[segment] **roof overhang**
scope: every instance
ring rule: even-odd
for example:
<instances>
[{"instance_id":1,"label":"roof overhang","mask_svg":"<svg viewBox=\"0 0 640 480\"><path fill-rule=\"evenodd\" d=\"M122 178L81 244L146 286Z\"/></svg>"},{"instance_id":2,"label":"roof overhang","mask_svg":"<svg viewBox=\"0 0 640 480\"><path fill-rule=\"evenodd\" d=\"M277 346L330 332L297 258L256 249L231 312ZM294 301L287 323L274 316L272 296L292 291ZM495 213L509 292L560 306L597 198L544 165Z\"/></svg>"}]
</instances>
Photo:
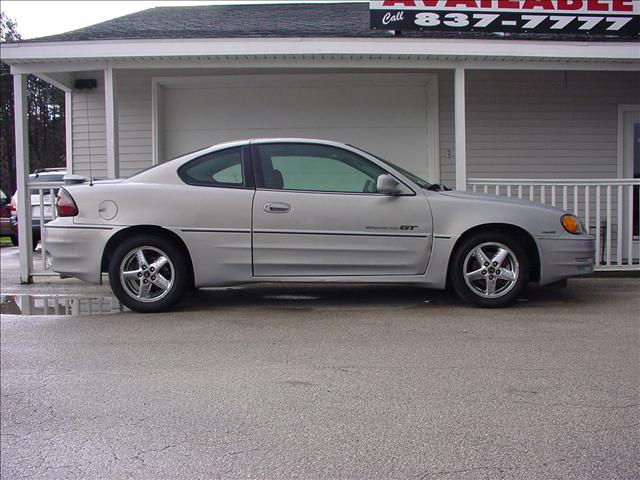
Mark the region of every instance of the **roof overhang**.
<instances>
[{"instance_id":1,"label":"roof overhang","mask_svg":"<svg viewBox=\"0 0 640 480\"><path fill-rule=\"evenodd\" d=\"M23 42L2 44L2 61L10 65L13 73L28 73L85 70L89 68L102 68L106 65L116 68L137 68L167 66L211 66L211 62L256 62L274 67L286 62L289 67L292 61L313 61L318 66L317 60L336 62L364 60L371 61L414 63L421 67L509 68L609 70L640 70L640 45L635 42L584 42L511 40L379 38L248 38L220 39L120 40L61 42Z\"/></svg>"}]
</instances>

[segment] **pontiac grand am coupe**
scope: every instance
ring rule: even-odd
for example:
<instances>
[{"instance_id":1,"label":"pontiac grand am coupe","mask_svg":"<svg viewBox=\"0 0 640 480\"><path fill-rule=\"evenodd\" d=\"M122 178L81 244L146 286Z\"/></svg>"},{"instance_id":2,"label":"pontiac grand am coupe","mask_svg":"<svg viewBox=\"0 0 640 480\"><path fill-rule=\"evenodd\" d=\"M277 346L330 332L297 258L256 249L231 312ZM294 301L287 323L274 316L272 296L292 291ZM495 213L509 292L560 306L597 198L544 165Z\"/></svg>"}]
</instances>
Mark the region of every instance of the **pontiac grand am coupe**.
<instances>
[{"instance_id":1,"label":"pontiac grand am coupe","mask_svg":"<svg viewBox=\"0 0 640 480\"><path fill-rule=\"evenodd\" d=\"M482 307L503 307L513 302L529 282L548 284L593 271L594 242L574 214L526 201L446 190L374 155L348 145L327 141L299 139L258 139L221 144L160 164L126 179L96 182L69 175L57 197L57 219L46 225L47 247L55 272L95 283L101 282L102 272L108 272L112 291L123 304L138 312L154 312L169 309L191 288L273 282L404 283L439 289L451 286L463 300Z\"/></svg>"}]
</instances>

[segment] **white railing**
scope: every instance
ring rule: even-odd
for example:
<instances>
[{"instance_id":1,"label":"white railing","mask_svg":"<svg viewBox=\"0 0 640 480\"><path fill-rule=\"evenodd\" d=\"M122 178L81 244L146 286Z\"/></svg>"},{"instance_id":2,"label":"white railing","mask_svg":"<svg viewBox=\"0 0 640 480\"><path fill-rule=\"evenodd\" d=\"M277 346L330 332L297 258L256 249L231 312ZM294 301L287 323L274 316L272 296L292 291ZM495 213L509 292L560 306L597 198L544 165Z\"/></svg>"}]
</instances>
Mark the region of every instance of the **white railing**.
<instances>
[{"instance_id":1,"label":"white railing","mask_svg":"<svg viewBox=\"0 0 640 480\"><path fill-rule=\"evenodd\" d=\"M612 270L640 270L640 241L637 230L634 233L634 220L640 224L640 202L638 198L640 187L640 179L610 179L594 180L588 179L566 180L493 179L481 178L468 179L468 191L513 197L551 205L570 211L582 219L586 228L596 239L595 269L599 271Z\"/></svg>"},{"instance_id":2,"label":"white railing","mask_svg":"<svg viewBox=\"0 0 640 480\"><path fill-rule=\"evenodd\" d=\"M55 200L57 190L64 185L64 182L40 182L26 184L30 193L29 200L29 208L31 212L30 219L39 218L39 223L41 250L41 259L34 263L33 251L29 249L28 254L27 263L29 267L29 276L40 276L57 275L51 269L50 263L46 253L46 239L44 233L44 224L56 218ZM38 195L38 205L32 206L31 195ZM34 242L33 229L28 225L28 234L31 238L32 245ZM22 228L19 221L18 226ZM33 245L34 249L37 245Z\"/></svg>"}]
</instances>

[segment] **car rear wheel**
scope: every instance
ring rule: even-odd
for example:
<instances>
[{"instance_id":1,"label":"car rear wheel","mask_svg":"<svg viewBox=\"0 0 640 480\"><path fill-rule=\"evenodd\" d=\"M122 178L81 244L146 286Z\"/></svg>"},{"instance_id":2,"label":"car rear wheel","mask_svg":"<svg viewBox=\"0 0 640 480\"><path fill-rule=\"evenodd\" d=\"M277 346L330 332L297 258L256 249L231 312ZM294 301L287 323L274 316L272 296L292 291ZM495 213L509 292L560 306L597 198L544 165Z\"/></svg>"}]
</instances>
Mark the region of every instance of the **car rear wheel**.
<instances>
[{"instance_id":1,"label":"car rear wheel","mask_svg":"<svg viewBox=\"0 0 640 480\"><path fill-rule=\"evenodd\" d=\"M451 283L458 296L469 303L488 308L503 307L511 304L524 289L529 279L529 259L525 250L517 239L509 235L498 232L482 232L474 235L463 241L454 254L451 273Z\"/></svg>"},{"instance_id":2,"label":"car rear wheel","mask_svg":"<svg viewBox=\"0 0 640 480\"><path fill-rule=\"evenodd\" d=\"M116 297L126 306L132 310L143 313L156 312L167 310L180 300L184 293L189 281L188 269L184 254L180 248L166 238L148 235L137 235L126 240L118 246L111 257L109 267L109 275L111 287Z\"/></svg>"}]
</instances>

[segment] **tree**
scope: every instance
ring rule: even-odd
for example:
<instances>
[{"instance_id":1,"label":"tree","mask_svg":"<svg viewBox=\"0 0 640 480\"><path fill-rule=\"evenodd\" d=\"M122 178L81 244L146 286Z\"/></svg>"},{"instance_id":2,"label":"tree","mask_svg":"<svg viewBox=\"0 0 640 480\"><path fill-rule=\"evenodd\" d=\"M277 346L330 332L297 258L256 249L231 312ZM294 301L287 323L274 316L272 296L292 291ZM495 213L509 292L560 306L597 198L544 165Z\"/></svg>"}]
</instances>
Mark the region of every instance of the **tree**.
<instances>
[{"instance_id":1,"label":"tree","mask_svg":"<svg viewBox=\"0 0 640 480\"><path fill-rule=\"evenodd\" d=\"M32 75L28 75L27 83L28 134L30 153L30 165L31 171L42 168L65 166L65 121L64 92ZM8 65L0 63L0 185L7 195L12 195L16 188L16 180L13 79ZM0 42L21 40L16 22L0 11Z\"/></svg>"},{"instance_id":2,"label":"tree","mask_svg":"<svg viewBox=\"0 0 640 480\"><path fill-rule=\"evenodd\" d=\"M8 65L0 62L0 173L0 185L3 191L10 196L15 190L16 177L15 170L15 146L13 100L13 79ZM17 32L16 23L5 15L4 12L0 11L0 42L16 40L20 39L19 33Z\"/></svg>"}]
</instances>

